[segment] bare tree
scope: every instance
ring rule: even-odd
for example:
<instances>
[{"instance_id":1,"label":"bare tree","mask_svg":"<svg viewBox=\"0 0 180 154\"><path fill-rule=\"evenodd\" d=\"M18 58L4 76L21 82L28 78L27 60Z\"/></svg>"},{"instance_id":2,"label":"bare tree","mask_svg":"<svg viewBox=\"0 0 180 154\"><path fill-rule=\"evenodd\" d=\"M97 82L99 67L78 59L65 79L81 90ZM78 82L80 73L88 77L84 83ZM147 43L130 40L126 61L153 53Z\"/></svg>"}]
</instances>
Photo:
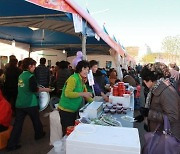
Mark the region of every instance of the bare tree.
<instances>
[{"instance_id":1,"label":"bare tree","mask_svg":"<svg viewBox=\"0 0 180 154\"><path fill-rule=\"evenodd\" d=\"M162 43L162 50L165 52L169 53L171 61L177 61L177 58L180 54L180 35L176 35L178 36L169 36L165 37Z\"/></svg>"}]
</instances>

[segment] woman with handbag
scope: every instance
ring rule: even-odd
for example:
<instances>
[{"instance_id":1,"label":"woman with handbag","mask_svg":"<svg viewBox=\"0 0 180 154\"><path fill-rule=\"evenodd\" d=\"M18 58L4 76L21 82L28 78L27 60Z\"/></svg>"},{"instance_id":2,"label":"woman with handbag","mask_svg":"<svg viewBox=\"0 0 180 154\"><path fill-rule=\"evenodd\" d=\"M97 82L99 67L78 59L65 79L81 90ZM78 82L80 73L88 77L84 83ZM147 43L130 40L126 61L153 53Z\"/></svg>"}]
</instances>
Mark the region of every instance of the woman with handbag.
<instances>
[{"instance_id":1,"label":"woman with handbag","mask_svg":"<svg viewBox=\"0 0 180 154\"><path fill-rule=\"evenodd\" d=\"M149 131L154 131L156 128L158 124L163 123L163 117L165 114L168 118L170 122L172 132L179 140L180 138L180 98L177 93L176 91L170 82L169 79L165 79L165 75L164 68L165 68L164 64L160 63L157 63L153 64L148 64L144 66L141 73L141 77L143 81L150 90L150 91L147 96L145 107L145 109L141 109L141 114L145 116L146 117L147 115L148 127Z\"/></svg>"},{"instance_id":2,"label":"woman with handbag","mask_svg":"<svg viewBox=\"0 0 180 154\"><path fill-rule=\"evenodd\" d=\"M144 116L147 123L147 127L148 131L152 132L156 132L157 128L159 128L160 133L163 129L164 121L164 117L168 117L166 121L169 121L170 123L171 132L169 132L171 135L180 140L180 98L172 85L169 80L166 76L167 74L166 65L162 63L156 63L154 64L148 64L144 66L141 72L141 77L143 81L150 90L147 96L145 107L140 109L141 115ZM148 143L148 147L149 149L153 148L149 146L152 145L152 141L151 143ZM160 141L158 141L156 146L157 146ZM156 154L155 152L151 152L151 153ZM164 150L163 146L161 150ZM177 142L179 142L178 139ZM178 152L180 152L179 149Z\"/></svg>"}]
</instances>

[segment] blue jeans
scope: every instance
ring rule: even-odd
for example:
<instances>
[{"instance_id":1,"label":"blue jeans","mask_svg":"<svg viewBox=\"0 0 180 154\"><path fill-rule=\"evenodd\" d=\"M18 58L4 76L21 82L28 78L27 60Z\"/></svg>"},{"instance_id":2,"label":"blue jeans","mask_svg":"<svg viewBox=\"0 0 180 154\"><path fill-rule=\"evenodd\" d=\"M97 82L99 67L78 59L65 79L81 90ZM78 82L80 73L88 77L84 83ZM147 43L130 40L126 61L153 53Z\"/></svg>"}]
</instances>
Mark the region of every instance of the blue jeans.
<instances>
[{"instance_id":1,"label":"blue jeans","mask_svg":"<svg viewBox=\"0 0 180 154\"><path fill-rule=\"evenodd\" d=\"M134 109L139 109L141 107L140 104L140 98L134 98L134 103L135 101L134 105Z\"/></svg>"}]
</instances>

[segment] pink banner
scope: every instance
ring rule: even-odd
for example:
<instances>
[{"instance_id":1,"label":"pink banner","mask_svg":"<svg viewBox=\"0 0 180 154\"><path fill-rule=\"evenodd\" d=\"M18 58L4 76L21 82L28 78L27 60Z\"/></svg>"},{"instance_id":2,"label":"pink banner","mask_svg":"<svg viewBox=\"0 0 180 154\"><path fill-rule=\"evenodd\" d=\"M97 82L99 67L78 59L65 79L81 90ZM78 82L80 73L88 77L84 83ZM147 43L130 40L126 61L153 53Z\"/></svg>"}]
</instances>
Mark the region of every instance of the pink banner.
<instances>
[{"instance_id":1,"label":"pink banner","mask_svg":"<svg viewBox=\"0 0 180 154\"><path fill-rule=\"evenodd\" d=\"M51 9L60 11L65 12L73 13L77 13L68 3L63 0L26 0L26 1L37 5L42 7Z\"/></svg>"}]
</instances>

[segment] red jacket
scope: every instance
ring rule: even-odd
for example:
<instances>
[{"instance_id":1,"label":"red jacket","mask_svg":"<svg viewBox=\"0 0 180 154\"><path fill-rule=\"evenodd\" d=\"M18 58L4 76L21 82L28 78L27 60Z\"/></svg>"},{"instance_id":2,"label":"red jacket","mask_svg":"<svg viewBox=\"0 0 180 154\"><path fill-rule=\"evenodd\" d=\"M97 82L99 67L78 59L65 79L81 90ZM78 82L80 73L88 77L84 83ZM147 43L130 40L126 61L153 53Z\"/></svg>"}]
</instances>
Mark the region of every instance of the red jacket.
<instances>
[{"instance_id":1,"label":"red jacket","mask_svg":"<svg viewBox=\"0 0 180 154\"><path fill-rule=\"evenodd\" d=\"M6 127L9 127L12 119L12 111L11 106L7 100L3 97L1 90L0 91L0 124Z\"/></svg>"}]
</instances>

